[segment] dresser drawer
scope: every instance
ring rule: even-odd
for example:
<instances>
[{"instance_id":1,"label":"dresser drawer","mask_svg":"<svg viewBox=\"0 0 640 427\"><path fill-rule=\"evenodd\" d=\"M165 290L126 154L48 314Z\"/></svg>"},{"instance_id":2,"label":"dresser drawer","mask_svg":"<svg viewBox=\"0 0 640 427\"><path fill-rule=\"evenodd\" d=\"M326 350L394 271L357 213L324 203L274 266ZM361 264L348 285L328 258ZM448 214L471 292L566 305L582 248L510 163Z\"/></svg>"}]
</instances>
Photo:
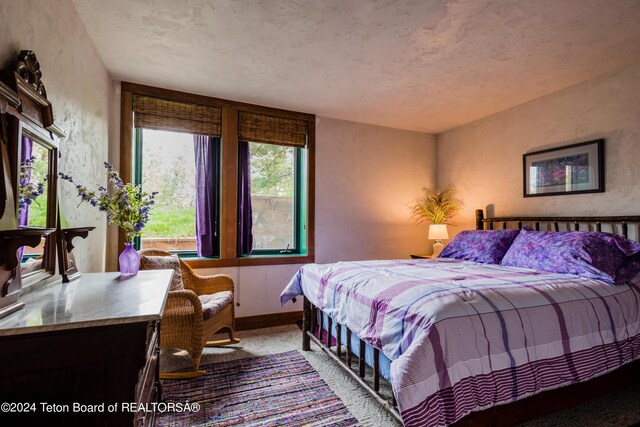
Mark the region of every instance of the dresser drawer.
<instances>
[{"instance_id":1,"label":"dresser drawer","mask_svg":"<svg viewBox=\"0 0 640 427\"><path fill-rule=\"evenodd\" d=\"M135 415L135 426L151 426L153 423L154 415L153 408L150 404L157 401L159 396L158 390L159 348L159 322L155 321L149 323L147 330L147 341L145 365L140 371L136 388L136 402L141 410Z\"/></svg>"},{"instance_id":2,"label":"dresser drawer","mask_svg":"<svg viewBox=\"0 0 640 427\"><path fill-rule=\"evenodd\" d=\"M134 427L151 427L154 425L155 417L155 413L152 406L149 402L158 402L158 387L153 386L150 393L149 397L149 401L144 403L148 403L144 406L136 413Z\"/></svg>"},{"instance_id":3,"label":"dresser drawer","mask_svg":"<svg viewBox=\"0 0 640 427\"><path fill-rule=\"evenodd\" d=\"M158 350L159 344L159 321L153 321L149 323L147 329L146 352L146 360L148 361L156 350Z\"/></svg>"}]
</instances>

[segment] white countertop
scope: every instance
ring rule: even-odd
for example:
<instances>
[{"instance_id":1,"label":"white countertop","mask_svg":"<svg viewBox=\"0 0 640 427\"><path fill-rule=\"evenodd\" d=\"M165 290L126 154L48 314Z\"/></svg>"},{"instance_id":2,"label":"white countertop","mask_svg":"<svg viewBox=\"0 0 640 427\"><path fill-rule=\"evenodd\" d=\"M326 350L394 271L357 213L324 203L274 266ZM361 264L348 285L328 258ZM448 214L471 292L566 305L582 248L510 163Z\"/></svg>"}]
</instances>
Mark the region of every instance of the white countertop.
<instances>
[{"instance_id":1,"label":"white countertop","mask_svg":"<svg viewBox=\"0 0 640 427\"><path fill-rule=\"evenodd\" d=\"M81 277L69 283L55 282L21 296L19 300L25 303L24 308L0 320L0 336L20 335L24 334L138 322L160 319L162 314L174 270L144 270L129 278L121 279L119 272L99 273L83 273Z\"/></svg>"}]
</instances>

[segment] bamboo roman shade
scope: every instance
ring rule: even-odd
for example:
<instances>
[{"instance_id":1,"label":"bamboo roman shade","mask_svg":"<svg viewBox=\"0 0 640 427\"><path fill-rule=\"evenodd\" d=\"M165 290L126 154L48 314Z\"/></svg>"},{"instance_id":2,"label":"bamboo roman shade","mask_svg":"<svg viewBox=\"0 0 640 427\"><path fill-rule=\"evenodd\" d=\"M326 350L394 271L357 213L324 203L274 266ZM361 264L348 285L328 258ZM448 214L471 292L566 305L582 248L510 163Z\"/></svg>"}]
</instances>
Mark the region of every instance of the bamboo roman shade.
<instances>
[{"instance_id":1,"label":"bamboo roman shade","mask_svg":"<svg viewBox=\"0 0 640 427\"><path fill-rule=\"evenodd\" d=\"M238 133L239 139L248 141L290 146L302 148L306 147L309 126L307 120L280 117L250 112L240 111L239 114Z\"/></svg>"},{"instance_id":2,"label":"bamboo roman shade","mask_svg":"<svg viewBox=\"0 0 640 427\"><path fill-rule=\"evenodd\" d=\"M134 127L181 132L221 137L222 118L221 108L175 101L140 95L133 95Z\"/></svg>"}]
</instances>

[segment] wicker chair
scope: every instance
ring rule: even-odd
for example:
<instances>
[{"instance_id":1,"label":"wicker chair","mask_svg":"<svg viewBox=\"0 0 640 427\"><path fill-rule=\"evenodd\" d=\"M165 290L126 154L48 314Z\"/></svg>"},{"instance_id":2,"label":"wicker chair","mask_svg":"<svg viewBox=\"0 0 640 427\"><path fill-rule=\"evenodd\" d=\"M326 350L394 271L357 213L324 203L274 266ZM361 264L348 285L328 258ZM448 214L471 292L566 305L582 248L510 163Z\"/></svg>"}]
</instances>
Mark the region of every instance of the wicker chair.
<instances>
[{"instance_id":1,"label":"wicker chair","mask_svg":"<svg viewBox=\"0 0 640 427\"><path fill-rule=\"evenodd\" d=\"M192 358L192 372L167 373L160 373L161 378L190 378L202 375L206 372L199 369L201 356L205 346L214 347L237 343L241 341L233 336L235 324L233 296L234 285L232 280L229 276L222 274L203 276L196 273L180 258L179 264L184 290L171 290L166 301L165 308L161 322L160 344L162 348L176 348L186 350ZM140 256L155 257L176 257L165 251L153 249L140 250ZM213 341L208 341L215 333L226 329L229 340ZM213 306L206 300L213 300ZM141 262L141 269L145 268ZM215 297L219 297L216 304Z\"/></svg>"}]
</instances>

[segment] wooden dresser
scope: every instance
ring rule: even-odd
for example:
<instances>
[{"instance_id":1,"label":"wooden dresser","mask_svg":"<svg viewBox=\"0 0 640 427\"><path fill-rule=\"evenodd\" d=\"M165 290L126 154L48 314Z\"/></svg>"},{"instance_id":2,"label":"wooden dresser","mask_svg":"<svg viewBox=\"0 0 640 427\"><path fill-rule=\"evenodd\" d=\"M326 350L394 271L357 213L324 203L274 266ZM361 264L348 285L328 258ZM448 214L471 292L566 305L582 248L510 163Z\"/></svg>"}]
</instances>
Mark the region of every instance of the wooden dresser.
<instances>
[{"instance_id":1,"label":"wooden dresser","mask_svg":"<svg viewBox=\"0 0 640 427\"><path fill-rule=\"evenodd\" d=\"M127 280L120 280L120 273L102 273L84 274L78 279L69 283L53 283L22 296L25 308L0 320L0 425L32 425L35 421L43 425L86 426L153 426L154 407L160 395L159 375L159 323L173 274L172 270L143 271Z\"/></svg>"}]
</instances>

